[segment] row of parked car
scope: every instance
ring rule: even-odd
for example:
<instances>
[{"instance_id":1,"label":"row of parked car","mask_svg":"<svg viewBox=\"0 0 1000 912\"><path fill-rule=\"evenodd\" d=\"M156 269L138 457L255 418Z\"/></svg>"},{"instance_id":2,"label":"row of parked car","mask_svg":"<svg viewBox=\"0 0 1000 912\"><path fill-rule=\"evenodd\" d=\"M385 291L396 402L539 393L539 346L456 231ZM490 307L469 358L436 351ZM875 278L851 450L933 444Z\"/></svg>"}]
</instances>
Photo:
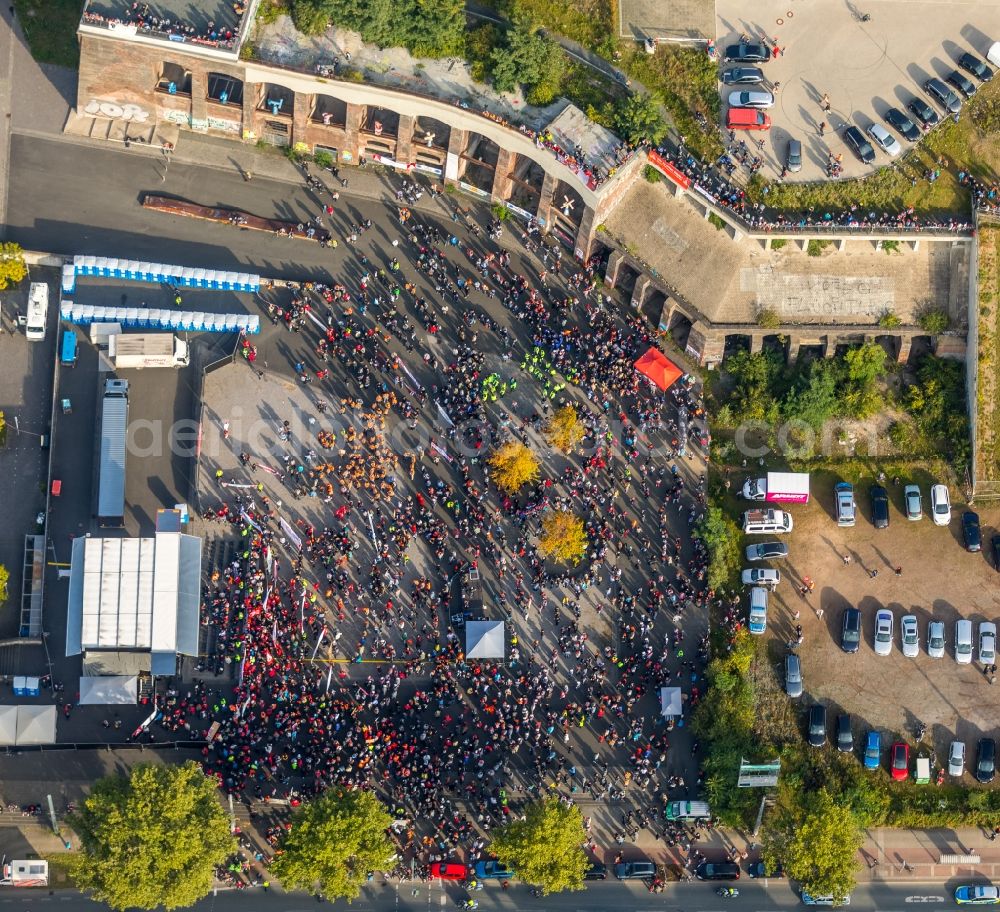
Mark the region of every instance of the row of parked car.
<instances>
[{"instance_id":1,"label":"row of parked car","mask_svg":"<svg viewBox=\"0 0 1000 912\"><path fill-rule=\"evenodd\" d=\"M977 780L983 783L992 782L996 774L996 741L992 738L982 738L978 741L976 762L973 772ZM818 702L809 708L807 723L807 740L810 745L817 748L825 747L828 741L827 708ZM906 780L910 773L910 747L905 741L896 741L891 746L889 753L889 768L892 779L899 781ZM837 714L833 740L839 752L853 753L855 745L850 714ZM881 767L882 749L882 736L878 730L869 730L865 739L862 760L865 769L876 770ZM964 741L954 740L950 743L947 765L948 775L957 778L963 776L966 770L966 746Z\"/></svg>"}]
</instances>

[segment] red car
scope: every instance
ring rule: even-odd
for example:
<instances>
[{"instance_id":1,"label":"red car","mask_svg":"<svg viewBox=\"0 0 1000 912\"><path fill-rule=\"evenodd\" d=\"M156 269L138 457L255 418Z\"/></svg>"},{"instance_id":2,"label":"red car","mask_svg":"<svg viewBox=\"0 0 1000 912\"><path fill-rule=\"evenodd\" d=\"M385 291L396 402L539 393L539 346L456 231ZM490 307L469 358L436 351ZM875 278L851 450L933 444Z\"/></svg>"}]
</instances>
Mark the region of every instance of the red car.
<instances>
[{"instance_id":1,"label":"red car","mask_svg":"<svg viewBox=\"0 0 1000 912\"><path fill-rule=\"evenodd\" d=\"M467 879L468 869L464 864L453 862L436 862L431 865L430 872L432 877L437 877L444 880L463 881Z\"/></svg>"},{"instance_id":2,"label":"red car","mask_svg":"<svg viewBox=\"0 0 1000 912\"><path fill-rule=\"evenodd\" d=\"M908 778L909 770L909 746L904 742L895 742L892 746L890 755L891 759L890 765L892 779L901 781Z\"/></svg>"}]
</instances>

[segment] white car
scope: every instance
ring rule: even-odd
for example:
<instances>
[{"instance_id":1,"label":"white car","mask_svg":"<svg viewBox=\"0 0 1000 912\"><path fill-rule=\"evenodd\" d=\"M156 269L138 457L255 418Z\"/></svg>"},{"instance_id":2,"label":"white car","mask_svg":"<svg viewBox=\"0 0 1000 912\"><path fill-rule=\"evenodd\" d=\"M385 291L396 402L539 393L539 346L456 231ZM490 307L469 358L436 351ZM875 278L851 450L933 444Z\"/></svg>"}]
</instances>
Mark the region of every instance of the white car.
<instances>
[{"instance_id":1,"label":"white car","mask_svg":"<svg viewBox=\"0 0 1000 912\"><path fill-rule=\"evenodd\" d=\"M928 624L927 639L927 648L928 656L932 658L944 658L946 642L946 636L945 623L938 621L932 621Z\"/></svg>"},{"instance_id":2,"label":"white car","mask_svg":"<svg viewBox=\"0 0 1000 912\"><path fill-rule=\"evenodd\" d=\"M946 486L942 484L936 484L931 487L930 493L931 499L931 511L933 522L938 525L945 526L949 524L951 520L951 508L949 492Z\"/></svg>"},{"instance_id":3,"label":"white car","mask_svg":"<svg viewBox=\"0 0 1000 912\"><path fill-rule=\"evenodd\" d=\"M919 486L914 484L909 484L904 487L904 496L905 512L908 520L913 521L918 521L922 519L922 499Z\"/></svg>"},{"instance_id":4,"label":"white car","mask_svg":"<svg viewBox=\"0 0 1000 912\"><path fill-rule=\"evenodd\" d=\"M907 615L901 618L901 644L902 652L905 657L917 657L919 652L919 631L917 618L913 615Z\"/></svg>"},{"instance_id":5,"label":"white car","mask_svg":"<svg viewBox=\"0 0 1000 912\"><path fill-rule=\"evenodd\" d=\"M892 610L886 609L879 609L876 614L875 626L874 650L877 655L884 656L890 655L893 643L893 629L894 623Z\"/></svg>"},{"instance_id":6,"label":"white car","mask_svg":"<svg viewBox=\"0 0 1000 912\"><path fill-rule=\"evenodd\" d=\"M772 93L764 90L746 90L742 91L734 91L729 94L728 102L731 107L736 107L766 109L773 107L774 103L774 97Z\"/></svg>"},{"instance_id":7,"label":"white car","mask_svg":"<svg viewBox=\"0 0 1000 912\"><path fill-rule=\"evenodd\" d=\"M997 629L996 624L989 622L981 622L979 626L979 642L978 646L979 656L979 662L984 665L993 665L996 661L996 639Z\"/></svg>"},{"instance_id":8,"label":"white car","mask_svg":"<svg viewBox=\"0 0 1000 912\"><path fill-rule=\"evenodd\" d=\"M872 142L891 157L897 157L901 152L901 145L886 129L879 124L873 123L866 131Z\"/></svg>"},{"instance_id":9,"label":"white car","mask_svg":"<svg viewBox=\"0 0 1000 912\"><path fill-rule=\"evenodd\" d=\"M961 777L964 773L966 753L965 743L961 741L951 741L949 750L948 761L948 772L950 776L957 777Z\"/></svg>"},{"instance_id":10,"label":"white car","mask_svg":"<svg viewBox=\"0 0 1000 912\"><path fill-rule=\"evenodd\" d=\"M780 573L778 570L769 568L756 568L752 569L744 569L741 576L743 585L760 585L776 587L780 581Z\"/></svg>"},{"instance_id":11,"label":"white car","mask_svg":"<svg viewBox=\"0 0 1000 912\"><path fill-rule=\"evenodd\" d=\"M955 628L955 655L956 663L961 664L971 664L973 652L973 626L971 621L965 619L956 621Z\"/></svg>"}]
</instances>

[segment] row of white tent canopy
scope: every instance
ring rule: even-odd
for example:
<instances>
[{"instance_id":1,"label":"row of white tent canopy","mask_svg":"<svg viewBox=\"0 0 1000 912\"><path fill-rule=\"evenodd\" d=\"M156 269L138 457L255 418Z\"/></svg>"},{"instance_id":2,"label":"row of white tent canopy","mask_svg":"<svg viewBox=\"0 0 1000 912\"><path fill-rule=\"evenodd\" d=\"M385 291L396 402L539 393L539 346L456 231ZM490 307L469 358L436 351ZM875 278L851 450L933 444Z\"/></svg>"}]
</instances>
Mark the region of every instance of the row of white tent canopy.
<instances>
[{"instance_id":1,"label":"row of white tent canopy","mask_svg":"<svg viewBox=\"0 0 1000 912\"><path fill-rule=\"evenodd\" d=\"M259 291L261 282L260 275L231 271L187 267L107 257L76 255L72 265L63 266L62 285L64 293L73 293L77 276L94 276L152 283L165 283L173 286L249 292Z\"/></svg>"},{"instance_id":2,"label":"row of white tent canopy","mask_svg":"<svg viewBox=\"0 0 1000 912\"><path fill-rule=\"evenodd\" d=\"M252 335L260 333L260 320L258 315L236 314L216 314L212 313L125 306L80 305L68 300L63 300L60 307L61 320L79 325L110 322L132 327L178 331L205 332L237 332Z\"/></svg>"},{"instance_id":3,"label":"row of white tent canopy","mask_svg":"<svg viewBox=\"0 0 1000 912\"><path fill-rule=\"evenodd\" d=\"M46 706L28 705L0 705L0 746L50 744L55 743L56 735L57 707L50 705Z\"/></svg>"}]
</instances>

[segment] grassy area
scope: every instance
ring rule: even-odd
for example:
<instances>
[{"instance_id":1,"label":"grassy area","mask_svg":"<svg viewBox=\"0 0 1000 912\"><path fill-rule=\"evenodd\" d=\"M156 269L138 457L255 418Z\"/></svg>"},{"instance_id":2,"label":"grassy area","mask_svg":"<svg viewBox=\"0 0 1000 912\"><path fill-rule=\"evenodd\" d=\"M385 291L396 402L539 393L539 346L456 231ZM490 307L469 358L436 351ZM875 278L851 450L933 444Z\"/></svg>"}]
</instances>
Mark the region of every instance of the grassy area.
<instances>
[{"instance_id":1,"label":"grassy area","mask_svg":"<svg viewBox=\"0 0 1000 912\"><path fill-rule=\"evenodd\" d=\"M13 0L17 17L25 34L33 57L40 62L49 63L75 68L79 65L79 50L76 33L80 21L82 5L80 0Z\"/></svg>"},{"instance_id":2,"label":"grassy area","mask_svg":"<svg viewBox=\"0 0 1000 912\"><path fill-rule=\"evenodd\" d=\"M617 8L615 0L498 0L489 4L508 17L518 12L524 12L541 25L577 42L588 49L610 57L614 49L614 36L617 30Z\"/></svg>"},{"instance_id":3,"label":"grassy area","mask_svg":"<svg viewBox=\"0 0 1000 912\"><path fill-rule=\"evenodd\" d=\"M1000 404L997 400L997 391L1000 387L1000 227L983 227L980 232L978 287L979 316L977 410L977 436L976 473L977 481L1000 481Z\"/></svg>"},{"instance_id":4,"label":"grassy area","mask_svg":"<svg viewBox=\"0 0 1000 912\"><path fill-rule=\"evenodd\" d=\"M49 876L50 886L56 888L74 888L74 882L70 872L72 862L75 857L74 853L65 852L52 854L44 856L49 866Z\"/></svg>"}]
</instances>

